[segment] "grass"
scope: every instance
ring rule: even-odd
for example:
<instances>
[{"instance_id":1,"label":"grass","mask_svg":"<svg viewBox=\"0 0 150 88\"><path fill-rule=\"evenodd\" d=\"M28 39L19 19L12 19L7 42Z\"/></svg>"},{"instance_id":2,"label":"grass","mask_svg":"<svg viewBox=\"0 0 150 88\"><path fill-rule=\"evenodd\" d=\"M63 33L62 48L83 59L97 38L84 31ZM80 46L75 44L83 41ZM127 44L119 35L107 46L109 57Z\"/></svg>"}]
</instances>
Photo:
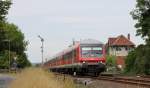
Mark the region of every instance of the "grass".
<instances>
[{"instance_id":1,"label":"grass","mask_svg":"<svg viewBox=\"0 0 150 88\"><path fill-rule=\"evenodd\" d=\"M64 81L63 77L57 77L53 74L46 71L40 68L28 68L24 70L21 73L17 74L16 79L10 84L9 88L76 88L76 86L71 78L67 77L66 77Z\"/></svg>"}]
</instances>

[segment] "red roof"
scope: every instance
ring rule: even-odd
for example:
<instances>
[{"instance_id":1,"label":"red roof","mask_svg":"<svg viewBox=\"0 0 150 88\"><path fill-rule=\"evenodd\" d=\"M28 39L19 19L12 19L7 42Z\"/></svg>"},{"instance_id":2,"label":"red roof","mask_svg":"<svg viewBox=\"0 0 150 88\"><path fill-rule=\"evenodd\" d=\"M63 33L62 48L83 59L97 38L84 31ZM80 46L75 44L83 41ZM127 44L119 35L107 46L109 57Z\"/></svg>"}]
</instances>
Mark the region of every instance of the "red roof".
<instances>
[{"instance_id":1,"label":"red roof","mask_svg":"<svg viewBox=\"0 0 150 88\"><path fill-rule=\"evenodd\" d=\"M113 43L117 38L109 38L109 45L112 45Z\"/></svg>"},{"instance_id":2,"label":"red roof","mask_svg":"<svg viewBox=\"0 0 150 88\"><path fill-rule=\"evenodd\" d=\"M127 38L122 35L121 35L115 38L109 38L108 42L108 46L134 46L136 45Z\"/></svg>"}]
</instances>

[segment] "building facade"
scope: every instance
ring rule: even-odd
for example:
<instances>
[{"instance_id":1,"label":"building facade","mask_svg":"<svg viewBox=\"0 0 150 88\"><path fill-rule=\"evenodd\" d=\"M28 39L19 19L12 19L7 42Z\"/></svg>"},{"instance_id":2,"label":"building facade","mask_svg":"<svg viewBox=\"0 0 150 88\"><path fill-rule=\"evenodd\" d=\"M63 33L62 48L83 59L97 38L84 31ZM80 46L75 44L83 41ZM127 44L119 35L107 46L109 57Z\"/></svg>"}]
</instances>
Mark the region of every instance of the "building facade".
<instances>
[{"instance_id":1,"label":"building facade","mask_svg":"<svg viewBox=\"0 0 150 88\"><path fill-rule=\"evenodd\" d=\"M135 45L130 39L130 35L129 33L127 37L123 36L125 35L119 35L121 36L109 38L107 43L106 46L107 54L109 55L116 56L117 65L121 68L125 65L125 58L128 54L128 53L134 49Z\"/></svg>"}]
</instances>

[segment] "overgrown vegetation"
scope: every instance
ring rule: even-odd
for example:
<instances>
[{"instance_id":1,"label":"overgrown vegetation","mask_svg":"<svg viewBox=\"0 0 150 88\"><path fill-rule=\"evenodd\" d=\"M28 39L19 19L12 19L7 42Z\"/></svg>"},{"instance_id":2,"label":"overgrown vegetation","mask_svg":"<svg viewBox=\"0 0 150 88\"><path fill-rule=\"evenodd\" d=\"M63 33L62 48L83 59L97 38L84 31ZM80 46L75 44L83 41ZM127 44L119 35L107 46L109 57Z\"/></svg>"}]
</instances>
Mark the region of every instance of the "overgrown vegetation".
<instances>
[{"instance_id":1,"label":"overgrown vegetation","mask_svg":"<svg viewBox=\"0 0 150 88\"><path fill-rule=\"evenodd\" d=\"M116 63L116 56L112 56L108 55L106 57L106 61L107 71L112 72L112 71L116 71L117 64Z\"/></svg>"},{"instance_id":2,"label":"overgrown vegetation","mask_svg":"<svg viewBox=\"0 0 150 88\"><path fill-rule=\"evenodd\" d=\"M9 68L9 66L11 66L14 62L17 63L18 67L23 68L27 66L30 66L31 65L27 58L27 56L25 52L27 44L28 44L26 40L25 42L24 35L18 27L14 24L7 22L6 17L6 16L8 13L8 11L11 5L11 0L0 0L0 69L5 68ZM13 58L16 57L16 60Z\"/></svg>"},{"instance_id":3,"label":"overgrown vegetation","mask_svg":"<svg viewBox=\"0 0 150 88\"><path fill-rule=\"evenodd\" d=\"M126 60L126 67L125 71L128 73L141 74L149 74L150 76L150 0L137 0L137 2L136 9L130 13L132 14L134 20L137 20L137 22L135 26L137 29L137 35L142 37L145 41L145 44L144 45L140 45L133 51L129 54Z\"/></svg>"},{"instance_id":4,"label":"overgrown vegetation","mask_svg":"<svg viewBox=\"0 0 150 88\"><path fill-rule=\"evenodd\" d=\"M40 68L30 68L26 69L16 76L16 79L10 84L10 88L76 88L76 87L72 79L68 77L67 76L64 80L64 78L60 76L56 76L51 73L48 72Z\"/></svg>"},{"instance_id":5,"label":"overgrown vegetation","mask_svg":"<svg viewBox=\"0 0 150 88\"><path fill-rule=\"evenodd\" d=\"M145 58L144 60L145 56L145 49L144 45L139 45L134 51L130 52L126 59L126 67L125 72L132 74L143 74L144 72L145 69L146 71L145 66ZM141 53L142 52L144 53Z\"/></svg>"}]
</instances>

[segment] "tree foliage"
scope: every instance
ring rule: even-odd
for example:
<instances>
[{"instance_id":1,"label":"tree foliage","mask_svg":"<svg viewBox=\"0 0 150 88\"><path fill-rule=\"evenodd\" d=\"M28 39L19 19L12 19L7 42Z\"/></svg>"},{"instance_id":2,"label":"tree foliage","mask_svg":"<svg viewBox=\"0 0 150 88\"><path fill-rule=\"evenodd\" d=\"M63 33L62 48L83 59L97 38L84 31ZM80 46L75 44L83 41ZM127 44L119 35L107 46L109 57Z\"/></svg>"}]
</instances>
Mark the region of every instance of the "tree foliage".
<instances>
[{"instance_id":1,"label":"tree foliage","mask_svg":"<svg viewBox=\"0 0 150 88\"><path fill-rule=\"evenodd\" d=\"M135 26L137 29L137 36L141 36L145 41L145 45L140 45L132 52L131 52L127 58L126 63L127 67L126 65L126 71L129 72L133 71L134 72L138 74L140 73L143 74L150 74L150 54L149 56L150 52L150 0L137 0L137 2L136 9L131 12L132 15L134 20L137 20L137 22Z\"/></svg>"},{"instance_id":2,"label":"tree foliage","mask_svg":"<svg viewBox=\"0 0 150 88\"><path fill-rule=\"evenodd\" d=\"M130 52L126 59L126 67L125 72L127 72L135 74L144 74L147 69L145 68L146 62L145 63L146 59L145 61L146 56L145 53L146 55L145 46L146 45L139 45L134 51ZM144 53L141 53L142 52Z\"/></svg>"},{"instance_id":3,"label":"tree foliage","mask_svg":"<svg viewBox=\"0 0 150 88\"><path fill-rule=\"evenodd\" d=\"M6 39L9 40L10 40L10 45L11 49L10 47L11 51L15 52L20 55L21 54L26 50L27 43L28 42L24 40L24 35L19 29L16 25L7 23L4 25ZM5 48L6 49L9 48L5 46L7 45L9 43L7 42L6 41L5 45L4 49Z\"/></svg>"},{"instance_id":4,"label":"tree foliage","mask_svg":"<svg viewBox=\"0 0 150 88\"><path fill-rule=\"evenodd\" d=\"M2 52L4 53L0 52L1 53L0 58L0 68L3 69L9 68L9 64L8 66L9 62L9 51L7 50L8 51L4 51Z\"/></svg>"},{"instance_id":5,"label":"tree foliage","mask_svg":"<svg viewBox=\"0 0 150 88\"><path fill-rule=\"evenodd\" d=\"M9 54L7 53L9 52L3 52L7 50L8 51L10 50L11 54L10 60L11 58L11 63L15 60L13 60L17 55L17 61L16 61L18 65L18 66L22 68L30 65L30 62L29 62L25 53L27 44L28 44L26 40L25 42L24 35L19 29L16 25L8 23L5 23L3 29L5 32L5 38L3 38L3 41L2 39L0 44L2 45L0 46L1 48L2 53L1 51L0 53L4 54L3 58L1 59L0 60L2 62L8 61L8 57L6 57L4 56ZM0 65L2 65L1 63Z\"/></svg>"},{"instance_id":6,"label":"tree foliage","mask_svg":"<svg viewBox=\"0 0 150 88\"><path fill-rule=\"evenodd\" d=\"M9 9L11 4L11 0L0 0L0 21L4 21L6 16L8 13L8 9Z\"/></svg>"},{"instance_id":7,"label":"tree foliage","mask_svg":"<svg viewBox=\"0 0 150 88\"><path fill-rule=\"evenodd\" d=\"M0 68L9 68L9 67L14 61L14 57L17 57L16 61L15 61L18 65L19 67L23 68L27 66L30 66L30 62L28 61L26 53L25 54L27 44L28 44L26 40L25 42L24 35L21 31L15 24L9 23L6 21L6 16L8 13L8 9L9 9L11 4L11 0L0 0Z\"/></svg>"},{"instance_id":8,"label":"tree foliage","mask_svg":"<svg viewBox=\"0 0 150 88\"><path fill-rule=\"evenodd\" d=\"M131 13L133 17L133 19L137 20L137 22L135 26L137 29L137 35L143 36L141 37L146 40L146 42L150 40L150 0L137 0L137 2L136 9L131 12Z\"/></svg>"},{"instance_id":9,"label":"tree foliage","mask_svg":"<svg viewBox=\"0 0 150 88\"><path fill-rule=\"evenodd\" d=\"M7 28L4 28L6 23L5 24L6 20L6 15L8 14L8 10L9 10L11 4L11 0L0 0L0 51L4 50L4 46L6 45L3 45L3 40L6 40L6 30L5 29Z\"/></svg>"}]
</instances>

